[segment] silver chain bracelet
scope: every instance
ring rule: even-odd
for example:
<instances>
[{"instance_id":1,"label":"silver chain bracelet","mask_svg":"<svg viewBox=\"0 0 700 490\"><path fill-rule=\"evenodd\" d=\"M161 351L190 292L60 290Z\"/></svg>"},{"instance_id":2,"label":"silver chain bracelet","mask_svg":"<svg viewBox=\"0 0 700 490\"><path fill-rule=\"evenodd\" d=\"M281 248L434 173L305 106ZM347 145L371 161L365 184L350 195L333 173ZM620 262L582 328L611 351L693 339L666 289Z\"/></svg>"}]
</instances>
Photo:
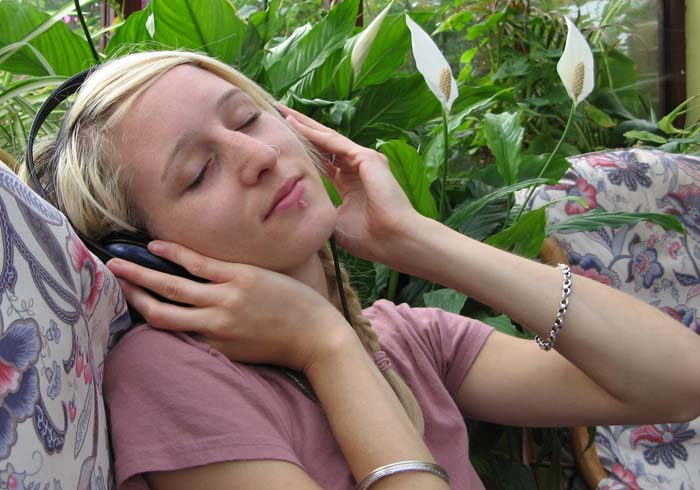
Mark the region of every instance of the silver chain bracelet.
<instances>
[{"instance_id":1,"label":"silver chain bracelet","mask_svg":"<svg viewBox=\"0 0 700 490\"><path fill-rule=\"evenodd\" d=\"M562 296L554 324L547 339L543 340L539 336L535 336L535 340L542 350L549 351L553 347L558 334L563 325L563 320L568 308L569 299L572 289L571 271L568 265L559 263L557 267L561 270L563 275Z\"/></svg>"}]
</instances>

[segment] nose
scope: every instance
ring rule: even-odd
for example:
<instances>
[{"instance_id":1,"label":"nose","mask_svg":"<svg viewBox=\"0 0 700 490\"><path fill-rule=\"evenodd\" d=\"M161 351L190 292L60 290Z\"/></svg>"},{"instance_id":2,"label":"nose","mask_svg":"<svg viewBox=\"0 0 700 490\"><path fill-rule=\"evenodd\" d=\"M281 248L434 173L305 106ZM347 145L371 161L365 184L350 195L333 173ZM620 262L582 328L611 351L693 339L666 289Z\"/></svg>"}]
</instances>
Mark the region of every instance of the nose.
<instances>
[{"instance_id":1,"label":"nose","mask_svg":"<svg viewBox=\"0 0 700 490\"><path fill-rule=\"evenodd\" d=\"M272 170L277 164L278 158L281 152L278 146L269 144L244 134L240 136L240 144L235 148L231 148L234 154L234 158L240 162L239 167L239 173L240 179L243 185L250 186L256 185L268 171ZM238 153L237 159L235 156Z\"/></svg>"}]
</instances>

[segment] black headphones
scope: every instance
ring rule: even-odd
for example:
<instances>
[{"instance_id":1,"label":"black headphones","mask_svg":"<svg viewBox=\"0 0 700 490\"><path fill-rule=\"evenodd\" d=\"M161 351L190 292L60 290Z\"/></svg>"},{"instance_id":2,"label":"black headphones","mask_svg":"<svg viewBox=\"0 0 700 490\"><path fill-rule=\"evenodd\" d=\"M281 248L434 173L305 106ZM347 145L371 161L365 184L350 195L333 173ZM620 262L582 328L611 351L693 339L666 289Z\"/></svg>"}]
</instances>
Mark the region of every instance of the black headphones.
<instances>
[{"instance_id":1,"label":"black headphones","mask_svg":"<svg viewBox=\"0 0 700 490\"><path fill-rule=\"evenodd\" d=\"M78 235L83 241L91 252L104 262L114 258L120 258L151 269L201 282L207 281L192 275L185 269L179 265L150 253L147 246L151 238L143 234L124 232L111 233L98 242L91 239L83 234L73 227ZM51 93L41 106L34 119L29 134L26 153L26 162L35 189L47 202L51 202L35 170L33 154L34 143L40 128L50 114L59 104L78 91L93 69L91 68L75 75L64 82ZM336 279L345 317L350 324L350 316L343 288L335 243L331 236L330 244L335 266ZM65 120L59 132L59 141L65 131Z\"/></svg>"}]
</instances>

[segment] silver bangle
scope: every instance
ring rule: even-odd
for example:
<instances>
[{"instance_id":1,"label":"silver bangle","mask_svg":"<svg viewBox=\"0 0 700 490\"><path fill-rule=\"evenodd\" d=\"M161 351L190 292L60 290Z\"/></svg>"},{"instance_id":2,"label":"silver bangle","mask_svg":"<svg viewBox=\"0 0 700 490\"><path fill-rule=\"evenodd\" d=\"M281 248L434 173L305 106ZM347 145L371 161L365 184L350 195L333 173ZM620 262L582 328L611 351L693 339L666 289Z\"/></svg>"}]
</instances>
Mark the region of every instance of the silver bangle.
<instances>
[{"instance_id":1,"label":"silver bangle","mask_svg":"<svg viewBox=\"0 0 700 490\"><path fill-rule=\"evenodd\" d=\"M549 351L553 347L558 334L563 325L563 320L568 308L569 297L572 291L571 269L565 264L559 263L557 267L562 271L563 276L562 297L553 326L547 339L543 340L539 336L535 335L535 341L543 351Z\"/></svg>"},{"instance_id":2,"label":"silver bangle","mask_svg":"<svg viewBox=\"0 0 700 490\"><path fill-rule=\"evenodd\" d=\"M379 480L392 474L409 471L427 472L437 476L449 483L449 477L445 470L440 466L432 462L412 460L407 460L389 464L378 468L371 472L356 488L356 490L366 490Z\"/></svg>"}]
</instances>

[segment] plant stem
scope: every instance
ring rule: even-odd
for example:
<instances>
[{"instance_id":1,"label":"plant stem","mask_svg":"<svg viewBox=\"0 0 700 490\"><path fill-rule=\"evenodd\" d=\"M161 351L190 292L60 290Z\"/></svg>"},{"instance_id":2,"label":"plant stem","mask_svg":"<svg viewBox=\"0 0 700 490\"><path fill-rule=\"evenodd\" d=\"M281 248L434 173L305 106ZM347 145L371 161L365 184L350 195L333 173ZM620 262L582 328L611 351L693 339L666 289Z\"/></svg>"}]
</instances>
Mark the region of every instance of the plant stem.
<instances>
[{"instance_id":1,"label":"plant stem","mask_svg":"<svg viewBox=\"0 0 700 490\"><path fill-rule=\"evenodd\" d=\"M572 105L567 122L561 137L558 142L553 151L549 156L546 162L542 168L536 179L541 179L554 157L557 153L567 134L571 126L577 106L576 102L572 100ZM514 224L519 219L533 195L536 187L536 184L531 186L527 196L522 205L514 221Z\"/></svg>"},{"instance_id":2,"label":"plant stem","mask_svg":"<svg viewBox=\"0 0 700 490\"><path fill-rule=\"evenodd\" d=\"M399 273L395 270L391 270L389 280L386 300L393 301L395 297L398 284Z\"/></svg>"},{"instance_id":3,"label":"plant stem","mask_svg":"<svg viewBox=\"0 0 700 490\"><path fill-rule=\"evenodd\" d=\"M594 33L591 39L591 44L597 44L600 40L602 33L602 28L606 26L615 15L617 15L622 6L622 2L620 1L612 0L609 4L606 12L597 29Z\"/></svg>"},{"instance_id":4,"label":"plant stem","mask_svg":"<svg viewBox=\"0 0 700 490\"><path fill-rule=\"evenodd\" d=\"M440 195L439 210L438 216L442 220L446 219L445 212L446 188L447 182L448 157L449 153L448 142L448 134L447 113L444 107L442 107L443 144L444 143L442 174L442 182Z\"/></svg>"}]
</instances>

